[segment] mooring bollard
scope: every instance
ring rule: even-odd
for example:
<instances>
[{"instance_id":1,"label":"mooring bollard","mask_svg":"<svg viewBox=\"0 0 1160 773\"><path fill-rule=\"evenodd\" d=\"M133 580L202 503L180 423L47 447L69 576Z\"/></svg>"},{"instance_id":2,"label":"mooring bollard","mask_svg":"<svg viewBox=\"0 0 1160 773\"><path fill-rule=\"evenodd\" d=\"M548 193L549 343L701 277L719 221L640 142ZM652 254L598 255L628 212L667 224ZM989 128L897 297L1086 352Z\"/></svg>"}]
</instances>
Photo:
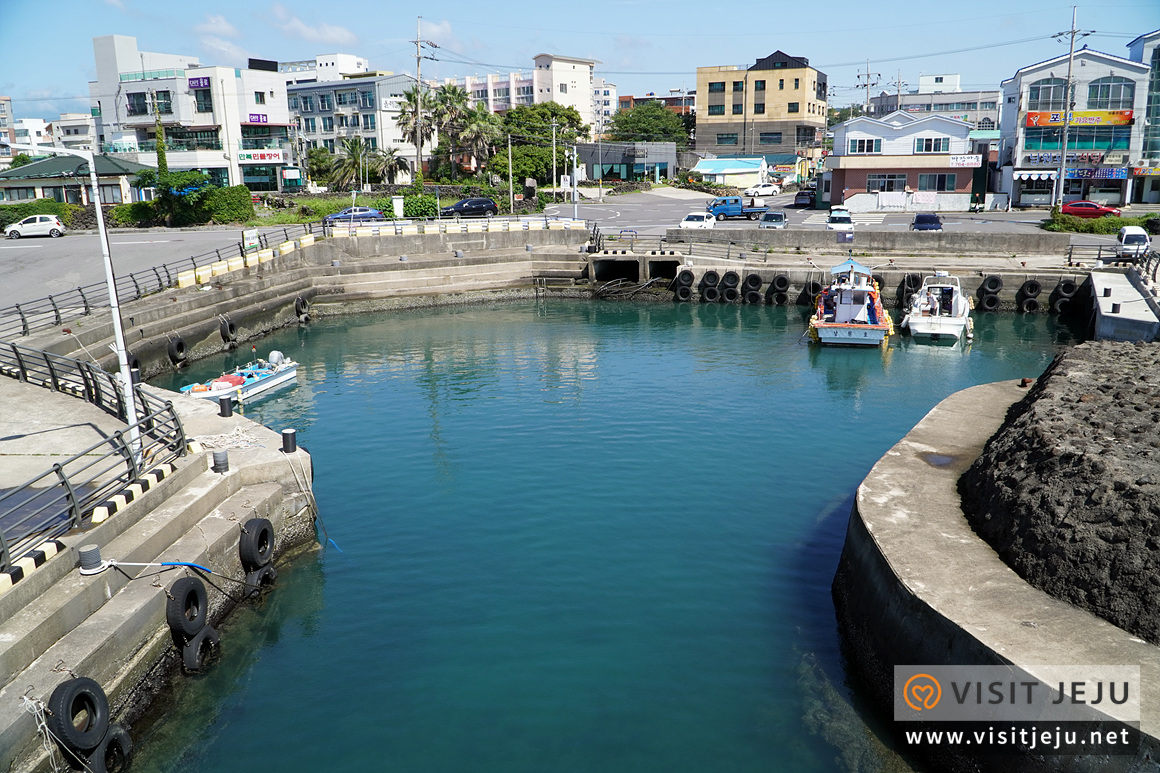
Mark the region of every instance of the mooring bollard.
<instances>
[{"instance_id":1,"label":"mooring bollard","mask_svg":"<svg viewBox=\"0 0 1160 773\"><path fill-rule=\"evenodd\" d=\"M282 436L282 452L288 454L295 453L297 449L296 434L296 429L284 429L281 434Z\"/></svg>"},{"instance_id":2,"label":"mooring bollard","mask_svg":"<svg viewBox=\"0 0 1160 773\"><path fill-rule=\"evenodd\" d=\"M221 451L213 451L212 453L213 463L211 468L213 472L224 473L229 470L228 451L223 450Z\"/></svg>"},{"instance_id":3,"label":"mooring bollard","mask_svg":"<svg viewBox=\"0 0 1160 773\"><path fill-rule=\"evenodd\" d=\"M219 398L219 415L222 417L231 417L233 412L232 403L232 397L224 396Z\"/></svg>"}]
</instances>

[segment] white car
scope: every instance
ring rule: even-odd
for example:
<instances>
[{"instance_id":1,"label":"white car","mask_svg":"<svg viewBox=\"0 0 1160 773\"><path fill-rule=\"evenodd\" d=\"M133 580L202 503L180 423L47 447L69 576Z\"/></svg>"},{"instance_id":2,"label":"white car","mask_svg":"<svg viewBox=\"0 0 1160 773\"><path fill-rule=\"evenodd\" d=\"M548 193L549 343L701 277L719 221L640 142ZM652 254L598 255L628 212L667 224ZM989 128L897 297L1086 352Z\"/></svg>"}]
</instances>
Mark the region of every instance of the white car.
<instances>
[{"instance_id":1,"label":"white car","mask_svg":"<svg viewBox=\"0 0 1160 773\"><path fill-rule=\"evenodd\" d=\"M785 229L787 226L787 217L785 211L776 211L772 210L764 213L758 223L758 229Z\"/></svg>"},{"instance_id":2,"label":"white car","mask_svg":"<svg viewBox=\"0 0 1160 773\"><path fill-rule=\"evenodd\" d=\"M840 231L853 231L854 225L850 212L844 208L834 208L830 212L826 225L827 230Z\"/></svg>"},{"instance_id":3,"label":"white car","mask_svg":"<svg viewBox=\"0 0 1160 773\"><path fill-rule=\"evenodd\" d=\"M5 230L6 238L17 239L27 236L49 236L54 238L62 236L68 231L58 217L54 215L33 215L9 226Z\"/></svg>"},{"instance_id":4,"label":"white car","mask_svg":"<svg viewBox=\"0 0 1160 773\"><path fill-rule=\"evenodd\" d=\"M781 187L774 183L761 183L743 191L743 195L747 197L753 197L779 195L781 192Z\"/></svg>"},{"instance_id":5,"label":"white car","mask_svg":"<svg viewBox=\"0 0 1160 773\"><path fill-rule=\"evenodd\" d=\"M715 225L715 220L712 214L705 212L691 212L679 223L678 227L682 229L712 229Z\"/></svg>"}]
</instances>

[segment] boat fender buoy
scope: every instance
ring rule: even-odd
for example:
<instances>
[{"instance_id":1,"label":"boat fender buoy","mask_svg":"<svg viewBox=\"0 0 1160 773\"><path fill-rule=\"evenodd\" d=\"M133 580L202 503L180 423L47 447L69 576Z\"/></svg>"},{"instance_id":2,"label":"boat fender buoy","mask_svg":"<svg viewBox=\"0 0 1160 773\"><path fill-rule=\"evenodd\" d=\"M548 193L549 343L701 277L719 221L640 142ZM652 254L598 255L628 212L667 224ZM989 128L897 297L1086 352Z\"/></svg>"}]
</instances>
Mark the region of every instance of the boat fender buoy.
<instances>
[{"instance_id":1,"label":"boat fender buoy","mask_svg":"<svg viewBox=\"0 0 1160 773\"><path fill-rule=\"evenodd\" d=\"M709 270L704 273L702 277L702 285L705 287L716 287L720 281L720 276L715 270Z\"/></svg>"},{"instance_id":2,"label":"boat fender buoy","mask_svg":"<svg viewBox=\"0 0 1160 773\"><path fill-rule=\"evenodd\" d=\"M677 284L680 286L692 286L695 278L693 272L688 269L683 269L678 273L677 280Z\"/></svg>"},{"instance_id":3,"label":"boat fender buoy","mask_svg":"<svg viewBox=\"0 0 1160 773\"><path fill-rule=\"evenodd\" d=\"M237 328L235 323L227 316L222 316L219 327L219 331L224 343L230 343L236 341L237 335Z\"/></svg>"},{"instance_id":4,"label":"boat fender buoy","mask_svg":"<svg viewBox=\"0 0 1160 773\"><path fill-rule=\"evenodd\" d=\"M133 745L132 740L126 728L119 723L111 723L104 737L99 744L88 757L84 768L92 773L122 773L128 769L132 759Z\"/></svg>"},{"instance_id":5,"label":"boat fender buoy","mask_svg":"<svg viewBox=\"0 0 1160 773\"><path fill-rule=\"evenodd\" d=\"M788 291L790 286L790 281L788 276L784 274L777 274L774 278L771 284L774 291L780 293L784 293Z\"/></svg>"},{"instance_id":6,"label":"boat fender buoy","mask_svg":"<svg viewBox=\"0 0 1160 773\"><path fill-rule=\"evenodd\" d=\"M980 301L980 308L984 311L997 311L1000 305L1000 297L996 294L984 294Z\"/></svg>"},{"instance_id":7,"label":"boat fender buoy","mask_svg":"<svg viewBox=\"0 0 1160 773\"><path fill-rule=\"evenodd\" d=\"M1019 291L1026 299L1037 298L1042 290L1042 284L1033 278L1024 282L1021 286Z\"/></svg>"},{"instance_id":8,"label":"boat fender buoy","mask_svg":"<svg viewBox=\"0 0 1160 773\"><path fill-rule=\"evenodd\" d=\"M762 280L759 274L753 273L747 275L743 283L743 288L747 291L759 291L762 284Z\"/></svg>"},{"instance_id":9,"label":"boat fender buoy","mask_svg":"<svg viewBox=\"0 0 1160 773\"><path fill-rule=\"evenodd\" d=\"M788 293L779 291L774 293L771 298L773 305L783 306L788 304Z\"/></svg>"},{"instance_id":10,"label":"boat fender buoy","mask_svg":"<svg viewBox=\"0 0 1160 773\"><path fill-rule=\"evenodd\" d=\"M273 526L267 518L251 518L243 524L241 534L239 538L239 557L244 568L249 572L260 568L269 564L273 556L275 541Z\"/></svg>"},{"instance_id":11,"label":"boat fender buoy","mask_svg":"<svg viewBox=\"0 0 1160 773\"><path fill-rule=\"evenodd\" d=\"M186 345L183 339L179 336L175 336L169 340L167 347L167 353L172 363L176 364L186 360Z\"/></svg>"},{"instance_id":12,"label":"boat fender buoy","mask_svg":"<svg viewBox=\"0 0 1160 773\"><path fill-rule=\"evenodd\" d=\"M69 752L84 755L97 747L106 734L109 723L109 706L106 694L96 681L87 677L75 677L58 685L52 693L47 704L48 711L46 719L49 729L61 745Z\"/></svg>"},{"instance_id":13,"label":"boat fender buoy","mask_svg":"<svg viewBox=\"0 0 1160 773\"><path fill-rule=\"evenodd\" d=\"M822 292L823 288L822 284L817 281L811 281L806 284L805 291L806 295L811 298L815 298Z\"/></svg>"},{"instance_id":14,"label":"boat fender buoy","mask_svg":"<svg viewBox=\"0 0 1160 773\"><path fill-rule=\"evenodd\" d=\"M1072 302L1072 298L1064 296L1061 296L1054 301L1052 308L1055 313L1060 314L1067 312Z\"/></svg>"},{"instance_id":15,"label":"boat fender buoy","mask_svg":"<svg viewBox=\"0 0 1160 773\"><path fill-rule=\"evenodd\" d=\"M744 303L752 305L760 305L764 303L764 299L761 293L757 290L749 289L744 296Z\"/></svg>"},{"instance_id":16,"label":"boat fender buoy","mask_svg":"<svg viewBox=\"0 0 1160 773\"><path fill-rule=\"evenodd\" d=\"M737 272L731 270L724 273L721 279L721 284L726 288L736 288L740 282L740 278Z\"/></svg>"},{"instance_id":17,"label":"boat fender buoy","mask_svg":"<svg viewBox=\"0 0 1160 773\"><path fill-rule=\"evenodd\" d=\"M991 294L997 294L1003 289L1003 280L1001 276L997 275L990 275L982 282L982 289L984 293Z\"/></svg>"},{"instance_id":18,"label":"boat fender buoy","mask_svg":"<svg viewBox=\"0 0 1160 773\"><path fill-rule=\"evenodd\" d=\"M727 286L720 292L720 300L724 303L736 303L740 297L739 290L734 286Z\"/></svg>"},{"instance_id":19,"label":"boat fender buoy","mask_svg":"<svg viewBox=\"0 0 1160 773\"><path fill-rule=\"evenodd\" d=\"M260 595L263 590L271 587L275 584L278 575L274 566L270 564L247 573L245 580L245 596L248 598L254 598Z\"/></svg>"},{"instance_id":20,"label":"boat fender buoy","mask_svg":"<svg viewBox=\"0 0 1160 773\"><path fill-rule=\"evenodd\" d=\"M1021 312L1029 314L1039 312L1041 305L1037 297L1025 297L1020 303L1019 307Z\"/></svg>"},{"instance_id":21,"label":"boat fender buoy","mask_svg":"<svg viewBox=\"0 0 1160 773\"><path fill-rule=\"evenodd\" d=\"M677 301L689 301L692 296L692 288L685 285L679 285L676 289L674 294Z\"/></svg>"},{"instance_id":22,"label":"boat fender buoy","mask_svg":"<svg viewBox=\"0 0 1160 773\"><path fill-rule=\"evenodd\" d=\"M715 285L703 287L701 294L702 301L711 303L719 301L720 296L720 292Z\"/></svg>"},{"instance_id":23,"label":"boat fender buoy","mask_svg":"<svg viewBox=\"0 0 1160 773\"><path fill-rule=\"evenodd\" d=\"M308 314L310 306L309 301L299 295L295 299L294 308L296 316L301 317Z\"/></svg>"},{"instance_id":24,"label":"boat fender buoy","mask_svg":"<svg viewBox=\"0 0 1160 773\"><path fill-rule=\"evenodd\" d=\"M198 633L185 644L182 650L183 665L187 671L198 672L202 670L211 651L220 645L220 636L212 626L206 625Z\"/></svg>"},{"instance_id":25,"label":"boat fender buoy","mask_svg":"<svg viewBox=\"0 0 1160 773\"><path fill-rule=\"evenodd\" d=\"M1070 298L1074 296L1078 290L1078 286L1075 281L1068 279L1061 279L1056 288L1056 292L1060 298Z\"/></svg>"},{"instance_id":26,"label":"boat fender buoy","mask_svg":"<svg viewBox=\"0 0 1160 773\"><path fill-rule=\"evenodd\" d=\"M194 637L202 630L206 623L208 612L208 598L205 586L201 579L196 577L183 577L176 580L167 592L166 613L166 621L174 635L185 638Z\"/></svg>"}]
</instances>

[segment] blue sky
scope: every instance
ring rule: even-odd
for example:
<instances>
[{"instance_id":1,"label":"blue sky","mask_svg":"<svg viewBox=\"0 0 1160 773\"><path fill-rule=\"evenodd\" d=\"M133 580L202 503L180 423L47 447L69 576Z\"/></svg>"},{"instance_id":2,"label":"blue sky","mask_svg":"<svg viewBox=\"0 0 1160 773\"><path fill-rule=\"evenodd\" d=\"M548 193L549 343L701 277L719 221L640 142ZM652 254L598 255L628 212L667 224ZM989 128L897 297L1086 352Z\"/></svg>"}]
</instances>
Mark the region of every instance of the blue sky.
<instances>
[{"instance_id":1,"label":"blue sky","mask_svg":"<svg viewBox=\"0 0 1160 773\"><path fill-rule=\"evenodd\" d=\"M423 64L423 76L445 77L532 69L535 54L550 53L598 59L597 74L616 84L621 95L694 88L696 66L748 65L778 49L805 58L828 75L834 107L862 101L858 75L867 69L880 83L872 92L895 89L897 79L916 87L919 74L961 73L963 89L994 88L1019 67L1067 52L1067 45L1049 37L1070 27L1071 6L1033 0L977 0L948 3L909 0L805 2L712 3L683 0L589 0L577 3L448 1L430 4L302 0L205 0L183 4L144 0L60 0L52 3L0 0L0 95L12 96L15 116L54 119L62 112L88 111L88 82L95 78L91 37L108 34L136 36L140 50L198 56L203 64L245 66L247 57L292 61L340 51L367 57L373 69L414 73L416 16L422 14L422 38L439 46ZM1124 57L1127 43L1137 35L1160 28L1160 3L1155 0L1111 0L1078 6L1078 28L1093 32L1079 44Z\"/></svg>"}]
</instances>

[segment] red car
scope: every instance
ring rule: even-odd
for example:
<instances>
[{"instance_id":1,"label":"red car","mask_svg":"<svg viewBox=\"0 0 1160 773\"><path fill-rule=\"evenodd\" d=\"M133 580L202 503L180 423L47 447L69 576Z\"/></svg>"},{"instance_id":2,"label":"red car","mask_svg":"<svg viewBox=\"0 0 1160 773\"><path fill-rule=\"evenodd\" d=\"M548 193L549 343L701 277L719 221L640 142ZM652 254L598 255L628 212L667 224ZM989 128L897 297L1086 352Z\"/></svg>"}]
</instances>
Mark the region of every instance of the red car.
<instances>
[{"instance_id":1,"label":"red car","mask_svg":"<svg viewBox=\"0 0 1160 773\"><path fill-rule=\"evenodd\" d=\"M1061 214L1085 218L1096 218L1110 216L1120 217L1121 213L1119 209L1102 205L1091 201L1082 200L1071 202L1063 205L1061 209Z\"/></svg>"}]
</instances>

